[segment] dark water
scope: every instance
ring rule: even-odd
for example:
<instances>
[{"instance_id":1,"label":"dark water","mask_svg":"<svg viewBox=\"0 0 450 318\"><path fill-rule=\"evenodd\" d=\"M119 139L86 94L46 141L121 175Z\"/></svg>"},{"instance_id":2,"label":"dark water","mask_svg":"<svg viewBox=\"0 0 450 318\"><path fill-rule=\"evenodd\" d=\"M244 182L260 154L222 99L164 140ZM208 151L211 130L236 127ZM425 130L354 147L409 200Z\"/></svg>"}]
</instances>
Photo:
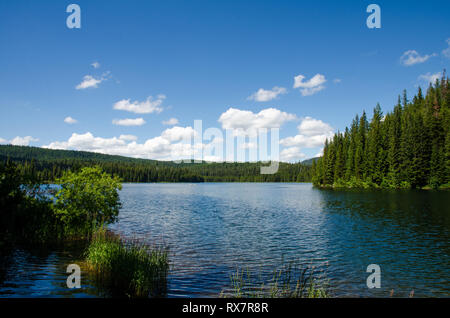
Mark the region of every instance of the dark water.
<instances>
[{"instance_id":1,"label":"dark water","mask_svg":"<svg viewBox=\"0 0 450 318\"><path fill-rule=\"evenodd\" d=\"M450 193L426 191L331 191L314 189L310 184L295 184L209 183L205 184L125 184L121 194L123 205L119 222L110 228L126 235L144 238L150 242L163 243L170 247L172 267L169 278L169 296L177 297L217 296L230 282L230 275L238 268L249 268L255 272L268 273L290 260L317 266L328 279L334 296L374 296L387 297L393 288L395 296L407 297L412 289L416 297L450 297ZM87 297L96 295L96 291L82 278L83 289L73 291L65 288L66 266L80 258L64 249L42 253L16 249L3 258L0 276L0 296L64 296ZM366 285L368 264L378 264L381 268L381 289L369 289Z\"/></svg>"}]
</instances>

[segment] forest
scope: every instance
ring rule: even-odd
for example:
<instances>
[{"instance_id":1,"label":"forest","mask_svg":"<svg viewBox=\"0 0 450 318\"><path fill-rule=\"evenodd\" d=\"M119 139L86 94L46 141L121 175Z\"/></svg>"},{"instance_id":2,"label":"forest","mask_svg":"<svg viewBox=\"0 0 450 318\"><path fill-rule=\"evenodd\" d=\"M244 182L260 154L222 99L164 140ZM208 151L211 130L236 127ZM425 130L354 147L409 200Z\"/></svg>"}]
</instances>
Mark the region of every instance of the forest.
<instances>
[{"instance_id":1,"label":"forest","mask_svg":"<svg viewBox=\"0 0 450 318\"><path fill-rule=\"evenodd\" d=\"M339 188L450 188L450 117L449 113L450 97L449 81L445 74L427 89L425 97L420 86L416 95L410 101L405 90L392 111L384 115L379 104L374 108L372 118L369 120L365 111L354 118L350 127L345 128L344 132L338 132L330 139L325 141L323 157L306 161L302 163L280 163L278 173L271 175L260 174L260 167L268 163L257 162L231 163L214 163L210 162L194 163L185 162L180 164L174 162L132 158L81 151L44 149L36 147L5 145L0 145L0 163L13 162L21 175L30 177L41 182L51 182L62 176L64 171L78 172L84 167L100 166L105 172L118 177L125 182L312 182L315 186Z\"/></svg>"},{"instance_id":2,"label":"forest","mask_svg":"<svg viewBox=\"0 0 450 318\"><path fill-rule=\"evenodd\" d=\"M178 164L171 161L161 161L133 158L80 151L46 149L37 147L6 145L0 145L0 163L14 162L20 174L42 182L51 182L62 176L63 172L69 170L75 172L79 171L84 167L100 166L102 170L114 176L119 176L123 182L310 182L312 177L310 164L294 163L280 163L278 173L271 175L260 175L260 166L269 164L260 162L232 163L213 163L209 162L195 163L186 162Z\"/></svg>"},{"instance_id":3,"label":"forest","mask_svg":"<svg viewBox=\"0 0 450 318\"><path fill-rule=\"evenodd\" d=\"M312 165L314 185L321 187L348 188L450 188L450 96L449 81L444 72L442 78L429 86L424 97L421 87L410 101L405 90L392 111L384 115L379 104L374 108L372 117L369 121L365 112L360 116L356 115L350 127L343 132L338 132L324 144L323 156Z\"/></svg>"}]
</instances>

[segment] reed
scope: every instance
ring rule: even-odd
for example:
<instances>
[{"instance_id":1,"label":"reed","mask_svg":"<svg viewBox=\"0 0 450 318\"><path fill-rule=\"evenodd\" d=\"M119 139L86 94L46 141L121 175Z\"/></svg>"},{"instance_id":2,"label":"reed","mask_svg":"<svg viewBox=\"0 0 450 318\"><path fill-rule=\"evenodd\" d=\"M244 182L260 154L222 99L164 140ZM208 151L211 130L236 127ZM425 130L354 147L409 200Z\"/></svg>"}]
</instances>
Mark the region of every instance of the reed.
<instances>
[{"instance_id":1,"label":"reed","mask_svg":"<svg viewBox=\"0 0 450 318\"><path fill-rule=\"evenodd\" d=\"M89 271L94 274L95 282L112 297L158 297L165 296L167 288L167 275L169 266L167 249L162 247L152 247L142 241L122 238L100 227L94 234L86 252L86 262Z\"/></svg>"},{"instance_id":2,"label":"reed","mask_svg":"<svg viewBox=\"0 0 450 318\"><path fill-rule=\"evenodd\" d=\"M322 272L317 270L314 266L304 266L292 263L282 265L279 270L275 270L269 280L264 281L261 274L257 275L253 275L249 269L243 270L238 270L230 276L231 287L222 291L220 297L244 298L329 298L328 283L324 278Z\"/></svg>"}]
</instances>

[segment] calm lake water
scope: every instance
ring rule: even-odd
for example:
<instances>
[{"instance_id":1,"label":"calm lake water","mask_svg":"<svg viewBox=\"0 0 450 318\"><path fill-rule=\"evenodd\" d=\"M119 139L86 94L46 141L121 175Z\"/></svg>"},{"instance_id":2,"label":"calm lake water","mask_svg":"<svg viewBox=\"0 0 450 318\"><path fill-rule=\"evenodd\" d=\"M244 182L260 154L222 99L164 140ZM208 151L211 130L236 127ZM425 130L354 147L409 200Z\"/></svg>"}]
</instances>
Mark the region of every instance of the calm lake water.
<instances>
[{"instance_id":1,"label":"calm lake water","mask_svg":"<svg viewBox=\"0 0 450 318\"><path fill-rule=\"evenodd\" d=\"M123 205L118 223L109 228L126 235L141 238L150 242L169 245L172 265L169 276L168 297L187 297L218 296L223 289L230 285L230 275L238 268L249 268L255 273L267 274L291 260L316 266L329 281L333 296L341 297L365 297L370 296L387 297L393 288L394 296L407 297L412 289L416 297L450 297L450 192L416 191L335 191L313 189L312 184L275 183L208 183L204 184L125 184L120 194ZM99 294L82 275L82 289L70 290L65 287L66 266L80 259L79 248L67 246L49 251L15 249L1 256L0 297L25 296L94 297ZM381 268L381 289L368 289L366 284L368 264L378 264Z\"/></svg>"}]
</instances>

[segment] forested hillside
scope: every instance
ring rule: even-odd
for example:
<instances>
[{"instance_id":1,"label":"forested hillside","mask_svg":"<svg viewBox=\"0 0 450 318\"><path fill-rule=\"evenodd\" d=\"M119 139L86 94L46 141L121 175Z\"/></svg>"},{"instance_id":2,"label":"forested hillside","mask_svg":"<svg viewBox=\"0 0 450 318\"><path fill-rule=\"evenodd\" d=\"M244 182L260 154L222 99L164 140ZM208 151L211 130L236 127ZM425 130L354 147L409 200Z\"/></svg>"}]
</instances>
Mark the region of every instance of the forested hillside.
<instances>
[{"instance_id":1,"label":"forested hillside","mask_svg":"<svg viewBox=\"0 0 450 318\"><path fill-rule=\"evenodd\" d=\"M318 186L333 187L344 187L419 188L429 187L434 188L449 188L450 178L450 97L449 80L445 75L433 85L429 86L425 97L420 88L415 96L409 101L405 90L392 111L384 116L379 105L374 108L372 119L368 120L365 112L355 118L352 123L350 128L346 128L344 132L338 132L331 140L327 140L324 147L324 155L317 162L313 162L313 183Z\"/></svg>"},{"instance_id":2,"label":"forested hillside","mask_svg":"<svg viewBox=\"0 0 450 318\"><path fill-rule=\"evenodd\" d=\"M275 175L260 175L260 169L261 163L183 163L179 164L169 161L162 161L139 159L88 152L79 151L53 150L35 147L31 147L7 145L0 145L0 164L9 160L16 163L21 174L33 177L42 182L50 182L62 176L63 172L67 170L78 171L83 167L97 165L110 174L120 176L124 182L257 182L300 182L311 181L311 166L299 163L292 164L286 163L280 163L279 170Z\"/></svg>"}]
</instances>

